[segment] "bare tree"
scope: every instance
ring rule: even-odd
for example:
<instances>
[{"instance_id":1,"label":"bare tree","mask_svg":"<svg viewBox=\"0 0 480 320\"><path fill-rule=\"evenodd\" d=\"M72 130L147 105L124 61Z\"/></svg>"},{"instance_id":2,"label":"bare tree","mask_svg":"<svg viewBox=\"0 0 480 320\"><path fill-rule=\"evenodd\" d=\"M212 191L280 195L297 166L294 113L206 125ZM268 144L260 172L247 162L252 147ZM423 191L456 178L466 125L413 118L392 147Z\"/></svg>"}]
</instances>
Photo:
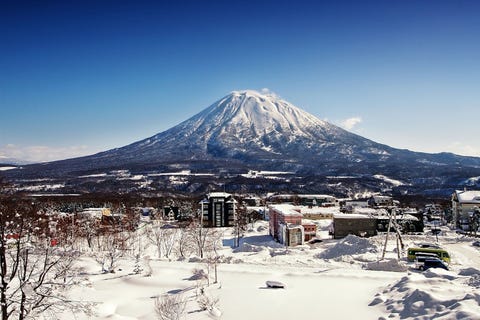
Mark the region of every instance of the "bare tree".
<instances>
[{"instance_id":1,"label":"bare tree","mask_svg":"<svg viewBox=\"0 0 480 320\"><path fill-rule=\"evenodd\" d=\"M200 222L194 221L185 229L188 234L188 238L192 243L193 246L196 250L199 256L203 259L206 251L210 251L215 249L218 245L221 234L219 230L215 228L206 228L202 226Z\"/></svg>"},{"instance_id":2,"label":"bare tree","mask_svg":"<svg viewBox=\"0 0 480 320\"><path fill-rule=\"evenodd\" d=\"M191 232L188 228L179 228L178 232L179 232L177 244L175 248L177 252L177 254L181 259L185 258L194 250L192 241L190 236Z\"/></svg>"},{"instance_id":3,"label":"bare tree","mask_svg":"<svg viewBox=\"0 0 480 320\"><path fill-rule=\"evenodd\" d=\"M147 237L151 243L155 245L157 249L157 253L159 258L164 257L169 258L178 240L179 236L179 229L170 225L164 223L160 221L154 221L151 227L147 232Z\"/></svg>"},{"instance_id":4,"label":"bare tree","mask_svg":"<svg viewBox=\"0 0 480 320\"><path fill-rule=\"evenodd\" d=\"M197 301L201 310L203 311L208 310L212 310L212 309L217 307L219 302L219 298L217 297L212 297L204 293L205 294L200 295L200 296Z\"/></svg>"},{"instance_id":5,"label":"bare tree","mask_svg":"<svg viewBox=\"0 0 480 320\"><path fill-rule=\"evenodd\" d=\"M247 213L247 218L249 223L251 223L251 227L253 228L256 222L262 220L263 220L263 215L259 212L256 210L252 210L248 212Z\"/></svg>"},{"instance_id":6,"label":"bare tree","mask_svg":"<svg viewBox=\"0 0 480 320\"><path fill-rule=\"evenodd\" d=\"M102 272L107 272L114 273L116 268L118 264L119 259L125 255L127 248L127 243L131 235L127 232L123 232L115 228L111 228L113 229L104 230L104 232L98 236L97 241L93 242L95 243L93 252L93 256L95 260L99 263L102 269Z\"/></svg>"},{"instance_id":7,"label":"bare tree","mask_svg":"<svg viewBox=\"0 0 480 320\"><path fill-rule=\"evenodd\" d=\"M155 310L158 320L178 320L183 319L185 315L186 303L187 301L183 295L179 294L172 295L166 295L155 298Z\"/></svg>"},{"instance_id":8,"label":"bare tree","mask_svg":"<svg viewBox=\"0 0 480 320\"><path fill-rule=\"evenodd\" d=\"M20 198L16 199L9 199L0 199L0 306L2 320L17 318L21 320L35 317L45 312L53 310L62 310L72 307L76 304L66 298L65 293L69 284L68 280L75 256L72 252L58 248L50 247L48 217L38 203L33 203Z\"/></svg>"},{"instance_id":9,"label":"bare tree","mask_svg":"<svg viewBox=\"0 0 480 320\"><path fill-rule=\"evenodd\" d=\"M480 210L479 208L475 206L469 216L469 225L470 233L474 236L478 235L477 234L480 223Z\"/></svg>"},{"instance_id":10,"label":"bare tree","mask_svg":"<svg viewBox=\"0 0 480 320\"><path fill-rule=\"evenodd\" d=\"M209 316L214 319L220 319L222 314L218 307L219 303L219 297L215 297L211 296L204 292L197 298L197 302L199 306L202 311L207 311L209 312Z\"/></svg>"},{"instance_id":11,"label":"bare tree","mask_svg":"<svg viewBox=\"0 0 480 320\"><path fill-rule=\"evenodd\" d=\"M237 210L236 215L236 219L234 223L234 229L233 227L234 237L234 247L238 247L240 244L240 240L244 235L247 229L248 219L248 215L246 210L242 207L241 207Z\"/></svg>"},{"instance_id":12,"label":"bare tree","mask_svg":"<svg viewBox=\"0 0 480 320\"><path fill-rule=\"evenodd\" d=\"M77 232L79 237L83 237L87 242L89 248L92 249L94 245L93 244L93 240L98 236L99 228L99 221L93 218L85 218L80 221L76 221L74 222L75 224L74 229L78 231Z\"/></svg>"}]
</instances>

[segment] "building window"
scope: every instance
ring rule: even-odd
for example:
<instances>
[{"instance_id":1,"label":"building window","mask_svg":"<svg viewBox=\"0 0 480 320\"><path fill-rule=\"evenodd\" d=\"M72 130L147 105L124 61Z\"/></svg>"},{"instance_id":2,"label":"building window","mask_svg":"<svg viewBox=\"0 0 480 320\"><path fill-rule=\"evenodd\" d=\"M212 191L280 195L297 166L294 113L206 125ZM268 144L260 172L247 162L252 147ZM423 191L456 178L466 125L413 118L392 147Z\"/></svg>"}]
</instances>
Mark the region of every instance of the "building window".
<instances>
[{"instance_id":1,"label":"building window","mask_svg":"<svg viewBox=\"0 0 480 320\"><path fill-rule=\"evenodd\" d=\"M300 232L296 232L295 237L295 241L297 244L301 244L303 239L302 238L302 233Z\"/></svg>"}]
</instances>

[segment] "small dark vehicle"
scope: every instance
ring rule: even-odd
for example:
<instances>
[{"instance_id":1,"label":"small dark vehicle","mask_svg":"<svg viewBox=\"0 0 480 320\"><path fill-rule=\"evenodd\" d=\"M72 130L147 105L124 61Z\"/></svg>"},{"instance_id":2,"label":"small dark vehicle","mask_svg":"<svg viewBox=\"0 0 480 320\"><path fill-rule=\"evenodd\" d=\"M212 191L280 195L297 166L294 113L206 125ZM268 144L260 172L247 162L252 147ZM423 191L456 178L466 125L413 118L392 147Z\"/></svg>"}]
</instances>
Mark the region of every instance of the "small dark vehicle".
<instances>
[{"instance_id":1,"label":"small dark vehicle","mask_svg":"<svg viewBox=\"0 0 480 320\"><path fill-rule=\"evenodd\" d=\"M420 265L420 270L426 270L430 268L441 268L447 270L448 270L448 266L441 260L437 259L427 259L423 262L425 263L421 266Z\"/></svg>"},{"instance_id":2,"label":"small dark vehicle","mask_svg":"<svg viewBox=\"0 0 480 320\"><path fill-rule=\"evenodd\" d=\"M421 268L424 264L425 260L429 259L432 260L440 260L436 254L434 253L425 253L419 252L415 254L415 268L421 270Z\"/></svg>"},{"instance_id":3,"label":"small dark vehicle","mask_svg":"<svg viewBox=\"0 0 480 320\"><path fill-rule=\"evenodd\" d=\"M281 289L285 288L285 284L281 283L283 282L275 281L266 281L266 284L268 288L276 288L274 289L283 288Z\"/></svg>"}]
</instances>

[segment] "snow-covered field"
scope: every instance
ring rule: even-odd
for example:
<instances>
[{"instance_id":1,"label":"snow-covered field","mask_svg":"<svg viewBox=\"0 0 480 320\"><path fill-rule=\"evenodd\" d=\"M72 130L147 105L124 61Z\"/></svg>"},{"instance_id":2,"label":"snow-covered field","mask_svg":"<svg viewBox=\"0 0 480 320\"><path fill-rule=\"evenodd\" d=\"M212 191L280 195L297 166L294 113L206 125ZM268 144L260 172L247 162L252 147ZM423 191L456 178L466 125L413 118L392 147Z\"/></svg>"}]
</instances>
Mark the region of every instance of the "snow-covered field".
<instances>
[{"instance_id":1,"label":"snow-covered field","mask_svg":"<svg viewBox=\"0 0 480 320\"><path fill-rule=\"evenodd\" d=\"M321 319L480 319L480 250L472 245L472 239L449 233L439 236L439 243L450 251L452 261L449 271L433 269L423 272L417 271L404 257L397 262L396 244L393 238L388 242L386 260L380 261L385 235L362 239L352 236L339 240L325 239L320 243L292 248L286 248L270 240L265 222L257 222L246 234L239 248L234 249L230 246L233 242L231 231L225 228L223 246L218 252L221 262L218 266L218 282L214 283L213 271L210 271L210 285L193 279L192 269L207 269L207 263L195 257L185 261L157 259L154 247L146 248L140 273L134 273L136 259L124 257L119 263L115 273L103 274L94 259L85 254L76 263L83 268L69 294L70 299L92 304L92 314L68 313L57 315L62 319L158 319L155 310L155 298L166 295L180 296L187 300L184 319L300 319L304 318ZM405 249L415 242L434 242L436 238L426 235L404 236ZM219 300L215 308L202 311L197 302L202 295ZM280 281L287 286L283 289L271 289L266 286L266 280ZM150 276L148 264L152 271Z\"/></svg>"}]
</instances>

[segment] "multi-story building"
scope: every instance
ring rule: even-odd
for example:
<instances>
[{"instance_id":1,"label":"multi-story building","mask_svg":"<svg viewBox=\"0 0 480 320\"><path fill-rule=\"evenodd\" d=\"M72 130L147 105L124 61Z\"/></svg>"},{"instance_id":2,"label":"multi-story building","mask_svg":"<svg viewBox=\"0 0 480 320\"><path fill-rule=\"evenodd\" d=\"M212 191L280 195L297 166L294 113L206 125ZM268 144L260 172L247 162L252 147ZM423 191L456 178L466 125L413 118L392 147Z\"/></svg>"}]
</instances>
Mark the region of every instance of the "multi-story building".
<instances>
[{"instance_id":1,"label":"multi-story building","mask_svg":"<svg viewBox=\"0 0 480 320\"><path fill-rule=\"evenodd\" d=\"M470 230L470 220L476 210L480 210L480 190L456 190L452 196L452 207L453 221L455 224L455 226L464 230Z\"/></svg>"},{"instance_id":2,"label":"multi-story building","mask_svg":"<svg viewBox=\"0 0 480 320\"><path fill-rule=\"evenodd\" d=\"M205 199L200 202L201 208L201 217L202 223L204 227L229 227L233 226L235 222L236 212L236 206L237 202L231 194L223 192L214 192L207 194Z\"/></svg>"},{"instance_id":3,"label":"multi-story building","mask_svg":"<svg viewBox=\"0 0 480 320\"><path fill-rule=\"evenodd\" d=\"M303 216L299 208L292 205L284 204L274 205L269 206L269 231L271 236L276 240L283 244L290 246L300 245L314 237L316 234L316 225L309 223L303 224L302 221Z\"/></svg>"}]
</instances>

